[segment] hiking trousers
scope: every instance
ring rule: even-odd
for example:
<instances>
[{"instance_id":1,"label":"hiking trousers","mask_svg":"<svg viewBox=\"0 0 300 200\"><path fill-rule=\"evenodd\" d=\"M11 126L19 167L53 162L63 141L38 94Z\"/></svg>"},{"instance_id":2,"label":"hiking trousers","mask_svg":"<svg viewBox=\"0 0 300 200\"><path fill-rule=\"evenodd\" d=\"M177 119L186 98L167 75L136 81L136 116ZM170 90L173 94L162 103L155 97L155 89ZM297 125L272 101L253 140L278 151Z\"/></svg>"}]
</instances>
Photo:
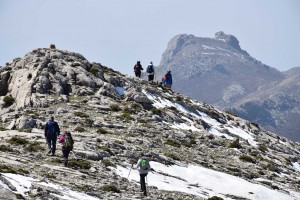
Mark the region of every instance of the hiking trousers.
<instances>
[{"instance_id":1,"label":"hiking trousers","mask_svg":"<svg viewBox=\"0 0 300 200\"><path fill-rule=\"evenodd\" d=\"M62 151L64 162L64 166L67 167L68 163L68 159L70 151L70 149L64 147L63 146Z\"/></svg>"},{"instance_id":2,"label":"hiking trousers","mask_svg":"<svg viewBox=\"0 0 300 200\"><path fill-rule=\"evenodd\" d=\"M147 196L147 192L146 188L145 177L148 175L146 174L140 174L140 179L141 191L145 194L143 195Z\"/></svg>"},{"instance_id":3,"label":"hiking trousers","mask_svg":"<svg viewBox=\"0 0 300 200\"><path fill-rule=\"evenodd\" d=\"M48 146L48 149L51 150L53 156L54 155L55 155L56 148L56 144L57 136L55 135L54 137L50 135L47 135L46 138Z\"/></svg>"},{"instance_id":4,"label":"hiking trousers","mask_svg":"<svg viewBox=\"0 0 300 200\"><path fill-rule=\"evenodd\" d=\"M135 76L139 78L141 78L141 71L135 71Z\"/></svg>"},{"instance_id":5,"label":"hiking trousers","mask_svg":"<svg viewBox=\"0 0 300 200\"><path fill-rule=\"evenodd\" d=\"M148 75L148 81L153 81L154 77L154 73L153 75Z\"/></svg>"}]
</instances>

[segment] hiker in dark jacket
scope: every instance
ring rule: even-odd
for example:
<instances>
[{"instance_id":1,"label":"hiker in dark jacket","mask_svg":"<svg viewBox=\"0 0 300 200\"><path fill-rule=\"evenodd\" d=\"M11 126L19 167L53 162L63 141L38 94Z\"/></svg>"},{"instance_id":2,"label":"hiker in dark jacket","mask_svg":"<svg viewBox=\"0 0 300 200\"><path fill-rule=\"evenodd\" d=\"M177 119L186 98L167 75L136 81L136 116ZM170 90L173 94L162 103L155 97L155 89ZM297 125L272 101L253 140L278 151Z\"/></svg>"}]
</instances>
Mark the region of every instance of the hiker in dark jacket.
<instances>
[{"instance_id":1,"label":"hiker in dark jacket","mask_svg":"<svg viewBox=\"0 0 300 200\"><path fill-rule=\"evenodd\" d=\"M169 70L166 75L165 75L163 79L163 84L166 86L164 87L171 88L172 82L172 75L170 70Z\"/></svg>"},{"instance_id":2,"label":"hiker in dark jacket","mask_svg":"<svg viewBox=\"0 0 300 200\"><path fill-rule=\"evenodd\" d=\"M59 143L62 143L62 152L64 160L64 166L67 167L68 163L68 159L70 151L74 150L73 149L73 147L74 141L70 132L66 131L64 131L64 133L60 136L59 141Z\"/></svg>"},{"instance_id":3,"label":"hiker in dark jacket","mask_svg":"<svg viewBox=\"0 0 300 200\"><path fill-rule=\"evenodd\" d=\"M148 159L144 157L144 156L141 152L141 157L138 161L136 167L138 170L140 175L140 179L141 191L145 194L143 195L147 196L147 192L145 180L146 177L151 168L150 164Z\"/></svg>"},{"instance_id":4,"label":"hiker in dark jacket","mask_svg":"<svg viewBox=\"0 0 300 200\"><path fill-rule=\"evenodd\" d=\"M150 63L147 68L148 80L149 81L153 81L154 77L154 69L153 62L150 62Z\"/></svg>"},{"instance_id":5,"label":"hiker in dark jacket","mask_svg":"<svg viewBox=\"0 0 300 200\"><path fill-rule=\"evenodd\" d=\"M48 153L49 155L52 151L52 156L56 155L55 154L56 148L56 143L57 137L58 137L60 133L60 129L57 123L57 122L54 121L54 117L52 116L48 122L46 123L45 128L45 137L47 141L49 151Z\"/></svg>"},{"instance_id":6,"label":"hiker in dark jacket","mask_svg":"<svg viewBox=\"0 0 300 200\"><path fill-rule=\"evenodd\" d=\"M141 61L137 61L137 62L134 67L135 76L140 78L141 76L141 70L143 70L142 66L140 62Z\"/></svg>"}]
</instances>

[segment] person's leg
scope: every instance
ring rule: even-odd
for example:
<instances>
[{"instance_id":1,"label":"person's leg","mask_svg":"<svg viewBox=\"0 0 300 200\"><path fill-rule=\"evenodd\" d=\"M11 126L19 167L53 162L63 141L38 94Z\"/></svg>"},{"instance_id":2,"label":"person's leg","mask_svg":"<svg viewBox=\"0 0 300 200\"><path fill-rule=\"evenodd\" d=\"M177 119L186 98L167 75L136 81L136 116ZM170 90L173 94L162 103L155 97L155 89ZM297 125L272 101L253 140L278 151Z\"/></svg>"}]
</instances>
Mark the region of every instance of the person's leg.
<instances>
[{"instance_id":1,"label":"person's leg","mask_svg":"<svg viewBox=\"0 0 300 200\"><path fill-rule=\"evenodd\" d=\"M66 155L65 159L66 157L65 163L65 167L69 166L68 165L68 159L70 151L68 148L66 151Z\"/></svg>"},{"instance_id":2,"label":"person's leg","mask_svg":"<svg viewBox=\"0 0 300 200\"><path fill-rule=\"evenodd\" d=\"M153 81L154 77L154 75L149 75L149 81Z\"/></svg>"},{"instance_id":3,"label":"person's leg","mask_svg":"<svg viewBox=\"0 0 300 200\"><path fill-rule=\"evenodd\" d=\"M146 187L145 178L147 175L148 174L142 174L142 180L141 180L143 184L143 190L142 190L145 196L147 196L147 191Z\"/></svg>"},{"instance_id":4,"label":"person's leg","mask_svg":"<svg viewBox=\"0 0 300 200\"><path fill-rule=\"evenodd\" d=\"M68 161L68 150L65 148L62 149L62 150L64 162L64 166L67 167Z\"/></svg>"},{"instance_id":5,"label":"person's leg","mask_svg":"<svg viewBox=\"0 0 300 200\"><path fill-rule=\"evenodd\" d=\"M49 151L48 150L48 154L50 154L52 150L51 147L51 137L47 136L46 135L46 139Z\"/></svg>"},{"instance_id":6,"label":"person's leg","mask_svg":"<svg viewBox=\"0 0 300 200\"><path fill-rule=\"evenodd\" d=\"M52 139L52 155L55 155L56 147L56 142L57 138L56 137L52 137L51 141Z\"/></svg>"}]
</instances>

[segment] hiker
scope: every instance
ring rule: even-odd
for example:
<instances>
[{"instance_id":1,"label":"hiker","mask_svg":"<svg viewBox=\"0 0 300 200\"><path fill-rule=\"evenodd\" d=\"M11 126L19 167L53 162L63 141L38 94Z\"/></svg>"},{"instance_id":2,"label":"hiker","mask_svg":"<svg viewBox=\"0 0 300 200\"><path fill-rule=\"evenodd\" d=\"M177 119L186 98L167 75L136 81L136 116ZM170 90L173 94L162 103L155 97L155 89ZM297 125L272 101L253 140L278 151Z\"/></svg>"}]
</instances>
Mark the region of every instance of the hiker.
<instances>
[{"instance_id":1,"label":"hiker","mask_svg":"<svg viewBox=\"0 0 300 200\"><path fill-rule=\"evenodd\" d=\"M60 136L59 141L60 144L61 142L63 146L62 147L62 152L64 160L64 166L67 167L68 163L68 159L70 151L74 150L73 149L73 147L74 141L70 132L66 131L64 131L64 133Z\"/></svg>"},{"instance_id":2,"label":"hiker","mask_svg":"<svg viewBox=\"0 0 300 200\"><path fill-rule=\"evenodd\" d=\"M142 66L140 62L141 61L137 61L137 62L134 67L135 76L140 78L141 76L141 70L143 70Z\"/></svg>"},{"instance_id":3,"label":"hiker","mask_svg":"<svg viewBox=\"0 0 300 200\"><path fill-rule=\"evenodd\" d=\"M147 71L146 71L148 74L148 81L153 81L154 77L154 69L153 62L151 61L147 68Z\"/></svg>"},{"instance_id":4,"label":"hiker","mask_svg":"<svg viewBox=\"0 0 300 200\"><path fill-rule=\"evenodd\" d=\"M45 136L48 146L49 151L48 153L49 155L52 151L52 156L56 155L55 154L56 148L56 141L60 133L60 129L57 123L57 122L54 121L54 117L52 116L48 122L46 123L45 128Z\"/></svg>"},{"instance_id":5,"label":"hiker","mask_svg":"<svg viewBox=\"0 0 300 200\"><path fill-rule=\"evenodd\" d=\"M171 72L169 69L167 73L164 77L163 80L162 79L164 85L166 86L164 87L171 88L172 82L172 77Z\"/></svg>"},{"instance_id":6,"label":"hiker","mask_svg":"<svg viewBox=\"0 0 300 200\"><path fill-rule=\"evenodd\" d=\"M150 170L151 168L150 164L148 159L144 157L144 153L143 155L142 152L140 157L141 157L138 161L136 167L138 169L140 176L140 180L141 190L146 197L147 195L147 191L146 187L145 178Z\"/></svg>"}]
</instances>

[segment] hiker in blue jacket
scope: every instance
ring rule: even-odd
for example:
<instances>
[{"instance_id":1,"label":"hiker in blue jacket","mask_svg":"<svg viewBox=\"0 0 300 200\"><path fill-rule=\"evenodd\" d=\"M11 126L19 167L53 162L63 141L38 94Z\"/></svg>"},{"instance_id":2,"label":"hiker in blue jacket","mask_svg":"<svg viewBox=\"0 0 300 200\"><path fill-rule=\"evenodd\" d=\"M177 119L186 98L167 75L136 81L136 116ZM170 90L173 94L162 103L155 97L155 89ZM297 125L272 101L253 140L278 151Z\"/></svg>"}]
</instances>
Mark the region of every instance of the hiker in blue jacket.
<instances>
[{"instance_id":1,"label":"hiker in blue jacket","mask_svg":"<svg viewBox=\"0 0 300 200\"><path fill-rule=\"evenodd\" d=\"M48 153L49 155L52 151L52 156L56 155L55 154L56 148L56 141L60 133L60 129L57 123L57 122L54 121L54 117L52 116L48 122L46 123L45 128L45 137L48 145L48 149L49 149Z\"/></svg>"},{"instance_id":2,"label":"hiker in blue jacket","mask_svg":"<svg viewBox=\"0 0 300 200\"><path fill-rule=\"evenodd\" d=\"M165 75L163 79L163 84L166 86L164 87L171 88L172 82L172 77L171 72L169 69L166 75Z\"/></svg>"}]
</instances>

